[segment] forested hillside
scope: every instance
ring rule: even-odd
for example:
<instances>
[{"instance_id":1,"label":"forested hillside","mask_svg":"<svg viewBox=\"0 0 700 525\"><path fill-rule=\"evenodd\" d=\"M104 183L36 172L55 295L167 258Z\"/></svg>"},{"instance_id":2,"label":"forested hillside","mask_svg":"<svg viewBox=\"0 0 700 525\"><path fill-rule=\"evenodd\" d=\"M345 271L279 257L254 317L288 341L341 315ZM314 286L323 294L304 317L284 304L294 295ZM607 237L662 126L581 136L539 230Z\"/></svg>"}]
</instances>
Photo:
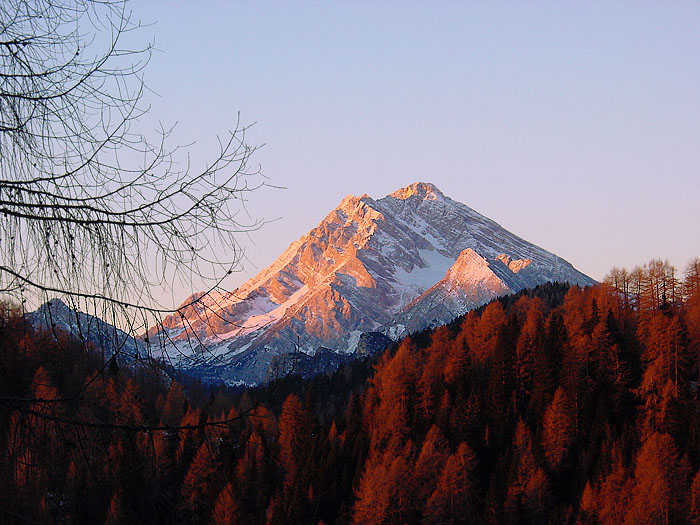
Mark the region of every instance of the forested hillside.
<instances>
[{"instance_id":1,"label":"forested hillside","mask_svg":"<svg viewBox=\"0 0 700 525\"><path fill-rule=\"evenodd\" d=\"M246 392L210 391L190 382L184 387L152 364L103 363L100 354L64 337L32 331L17 312L5 306L0 327L0 483L0 521L125 523L700 523L700 422L698 388L700 341L700 261L690 264L682 281L670 265L656 261L630 272L614 269L606 283L584 289L551 283L501 299L433 331L413 335L374 359L351 363L334 374L307 381L291 377Z\"/></svg>"}]
</instances>

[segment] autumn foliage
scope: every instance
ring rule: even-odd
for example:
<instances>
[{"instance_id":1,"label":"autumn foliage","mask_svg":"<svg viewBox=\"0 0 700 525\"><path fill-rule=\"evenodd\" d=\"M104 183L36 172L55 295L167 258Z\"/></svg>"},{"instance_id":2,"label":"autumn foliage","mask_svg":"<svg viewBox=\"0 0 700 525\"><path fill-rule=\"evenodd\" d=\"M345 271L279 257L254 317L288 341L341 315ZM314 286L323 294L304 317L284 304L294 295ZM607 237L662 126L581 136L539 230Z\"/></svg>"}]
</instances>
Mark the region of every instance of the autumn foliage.
<instances>
[{"instance_id":1,"label":"autumn foliage","mask_svg":"<svg viewBox=\"0 0 700 525\"><path fill-rule=\"evenodd\" d=\"M100 355L68 338L33 332L17 313L5 308L0 329L0 480L0 522L21 519L38 522L195 523L700 523L700 402L698 392L700 345L700 271L691 264L682 281L666 263L656 261L630 272L614 269L606 283L587 289L552 284L501 299L435 330L412 335L373 359L352 363L334 374L305 382L293 377L243 392L208 387L133 364L105 367Z\"/></svg>"}]
</instances>

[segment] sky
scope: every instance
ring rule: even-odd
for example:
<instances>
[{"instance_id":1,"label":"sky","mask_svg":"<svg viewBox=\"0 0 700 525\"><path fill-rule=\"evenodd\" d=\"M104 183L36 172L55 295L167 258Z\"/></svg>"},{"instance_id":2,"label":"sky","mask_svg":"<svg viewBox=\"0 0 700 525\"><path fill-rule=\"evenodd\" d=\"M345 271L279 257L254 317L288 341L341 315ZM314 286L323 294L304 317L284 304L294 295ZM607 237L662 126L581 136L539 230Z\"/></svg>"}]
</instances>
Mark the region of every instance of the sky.
<instances>
[{"instance_id":1,"label":"sky","mask_svg":"<svg viewBox=\"0 0 700 525\"><path fill-rule=\"evenodd\" d=\"M368 194L376 199L416 181L432 182L448 196L488 216L512 232L560 256L600 281L613 266L629 268L660 257L681 268L700 252L700 2L413 2L409 1L281 2L166 2L161 0L130 4L135 18L149 25L142 30L158 48L146 70L147 102L152 104L145 125L178 123L172 139L188 145L195 163L214 157L217 136L233 126L238 115L250 128L248 143L263 146L254 156L269 184L286 189L263 188L251 194L246 208L251 217L271 221L241 240L248 260L225 284L232 289L275 260L289 244L318 224L348 194Z\"/></svg>"}]
</instances>

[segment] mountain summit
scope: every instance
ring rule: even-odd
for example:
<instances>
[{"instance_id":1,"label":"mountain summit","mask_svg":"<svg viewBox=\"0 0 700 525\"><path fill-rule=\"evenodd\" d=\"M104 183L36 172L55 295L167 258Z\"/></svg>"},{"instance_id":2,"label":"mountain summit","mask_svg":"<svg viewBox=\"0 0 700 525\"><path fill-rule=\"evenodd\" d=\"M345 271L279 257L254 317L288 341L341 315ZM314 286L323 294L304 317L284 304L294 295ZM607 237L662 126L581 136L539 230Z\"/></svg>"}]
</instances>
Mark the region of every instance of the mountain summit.
<instances>
[{"instance_id":1,"label":"mountain summit","mask_svg":"<svg viewBox=\"0 0 700 525\"><path fill-rule=\"evenodd\" d=\"M402 188L390 194L388 197L393 197L400 200L406 200L412 197L416 197L421 200L436 200L445 201L445 197L439 189L435 185L428 183L416 182L407 187Z\"/></svg>"},{"instance_id":2,"label":"mountain summit","mask_svg":"<svg viewBox=\"0 0 700 525\"><path fill-rule=\"evenodd\" d=\"M394 339L416 330L447 321L498 296L553 280L586 286L595 282L563 259L520 238L469 207L445 196L434 184L418 182L376 200L368 196L348 196L311 231L290 245L275 262L231 293L210 295L196 307L184 310L186 331L180 314L165 319L164 326L171 344L170 358L178 356L180 364L229 380L256 383L264 378L275 355L298 352L314 354L320 347L344 354L353 353L363 332L379 331ZM193 349L193 338L202 343Z\"/></svg>"}]
</instances>

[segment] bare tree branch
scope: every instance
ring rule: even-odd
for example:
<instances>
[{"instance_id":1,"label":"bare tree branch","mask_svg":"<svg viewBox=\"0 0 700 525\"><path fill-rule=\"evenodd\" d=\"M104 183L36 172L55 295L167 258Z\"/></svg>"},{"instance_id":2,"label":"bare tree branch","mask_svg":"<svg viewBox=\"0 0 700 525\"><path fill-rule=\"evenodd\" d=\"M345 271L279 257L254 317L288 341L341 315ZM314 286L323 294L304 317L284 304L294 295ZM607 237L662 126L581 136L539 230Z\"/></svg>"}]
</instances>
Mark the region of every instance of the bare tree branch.
<instances>
[{"instance_id":1,"label":"bare tree branch","mask_svg":"<svg viewBox=\"0 0 700 525\"><path fill-rule=\"evenodd\" d=\"M157 300L173 290L174 282L194 282L211 290L219 289L222 279L236 269L244 253L237 237L261 226L261 221L240 219L247 194L263 184L259 171L249 165L256 148L246 144L246 128L237 117L234 127L219 142L218 156L199 170L193 170L186 148L168 146L170 129L160 129L153 141L134 130L149 108L143 102L145 87L142 74L151 57L152 42L137 46L130 44L142 25L134 20L124 0L93 1L89 0L8 0L0 4L0 293L35 305L56 296L70 299L75 306L93 310L99 305L108 321L125 323L139 316L147 327L158 323L163 315L178 310Z\"/></svg>"}]
</instances>

